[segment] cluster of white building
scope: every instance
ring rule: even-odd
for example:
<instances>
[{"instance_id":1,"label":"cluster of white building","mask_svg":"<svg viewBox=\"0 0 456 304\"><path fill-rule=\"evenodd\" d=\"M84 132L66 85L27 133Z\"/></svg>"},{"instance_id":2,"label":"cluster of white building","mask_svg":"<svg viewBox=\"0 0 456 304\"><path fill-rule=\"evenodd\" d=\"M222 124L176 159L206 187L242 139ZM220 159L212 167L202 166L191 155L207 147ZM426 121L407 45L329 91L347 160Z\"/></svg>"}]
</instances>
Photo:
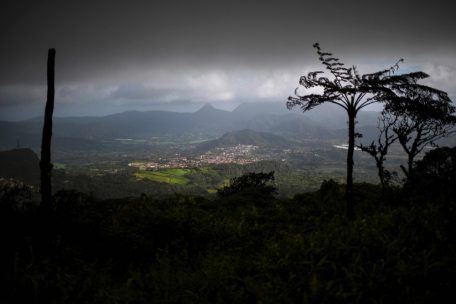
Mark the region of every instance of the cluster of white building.
<instances>
[{"instance_id":1,"label":"cluster of white building","mask_svg":"<svg viewBox=\"0 0 456 304\"><path fill-rule=\"evenodd\" d=\"M243 164L247 164L261 160L261 159L252 154L259 146L247 145L237 145L234 146L219 148L201 155L195 159L189 159L183 156L172 158L162 162L130 163L129 166L136 167L146 170L155 170L165 168L180 168L197 167L209 164L226 164L230 163Z\"/></svg>"}]
</instances>

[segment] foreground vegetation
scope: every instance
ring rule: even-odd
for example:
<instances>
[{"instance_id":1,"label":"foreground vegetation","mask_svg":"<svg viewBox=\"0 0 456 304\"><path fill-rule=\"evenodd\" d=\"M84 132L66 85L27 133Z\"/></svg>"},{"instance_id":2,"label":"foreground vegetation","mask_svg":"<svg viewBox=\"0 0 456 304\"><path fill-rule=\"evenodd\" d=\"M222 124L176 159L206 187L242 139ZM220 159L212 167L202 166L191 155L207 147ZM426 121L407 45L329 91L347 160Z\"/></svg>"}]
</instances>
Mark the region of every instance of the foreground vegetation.
<instances>
[{"instance_id":1,"label":"foreground vegetation","mask_svg":"<svg viewBox=\"0 0 456 304\"><path fill-rule=\"evenodd\" d=\"M456 268L456 215L454 189L440 196L426 197L419 192L424 186L383 190L371 184L355 184L354 195L358 214L356 220L350 222L344 215L344 186L330 180L323 183L318 191L297 195L292 199L276 199L272 185L240 188L213 199L175 194L164 200L145 195L137 198L110 200L99 200L77 191L61 191L53 196L55 212L52 216L42 214L28 195L27 188L16 185L9 186L10 192L4 192L1 207L2 242L5 255L2 264L5 293L11 302L26 303L40 302L55 303L336 303L437 303L454 293Z\"/></svg>"}]
</instances>

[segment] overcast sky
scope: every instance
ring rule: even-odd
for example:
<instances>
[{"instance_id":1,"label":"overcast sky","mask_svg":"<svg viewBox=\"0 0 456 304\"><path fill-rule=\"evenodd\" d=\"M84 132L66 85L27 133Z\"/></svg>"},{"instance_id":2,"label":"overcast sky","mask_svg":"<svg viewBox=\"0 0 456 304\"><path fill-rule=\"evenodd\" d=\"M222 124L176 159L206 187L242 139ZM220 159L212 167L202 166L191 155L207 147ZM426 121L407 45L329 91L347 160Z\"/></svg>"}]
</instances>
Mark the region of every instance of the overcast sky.
<instances>
[{"instance_id":1,"label":"overcast sky","mask_svg":"<svg viewBox=\"0 0 456 304\"><path fill-rule=\"evenodd\" d=\"M270 101L284 103L296 86L300 75L314 69L320 69L312 44L318 41L324 50L332 52L347 65L357 65L362 73L387 68L401 58L406 59L400 71L422 70L431 75L430 84L456 97L456 40L453 32L456 26L452 1L288 1L284 0L276 1L216 1L171 1L39 1L3 0L0 15L0 120L15 120L43 114L46 93L46 60L48 47L56 47L56 99L55 114L60 115L98 115L124 111L129 109L148 110L152 109L191 110L207 102L221 108L232 108L241 102Z\"/></svg>"}]
</instances>

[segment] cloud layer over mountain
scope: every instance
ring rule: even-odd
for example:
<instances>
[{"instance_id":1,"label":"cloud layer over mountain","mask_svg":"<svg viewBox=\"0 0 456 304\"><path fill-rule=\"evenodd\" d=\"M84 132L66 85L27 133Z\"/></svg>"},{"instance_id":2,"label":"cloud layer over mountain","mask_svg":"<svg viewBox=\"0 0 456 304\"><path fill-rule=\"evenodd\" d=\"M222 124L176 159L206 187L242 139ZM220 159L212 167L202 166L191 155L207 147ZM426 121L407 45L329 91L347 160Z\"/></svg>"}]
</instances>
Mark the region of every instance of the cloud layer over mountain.
<instances>
[{"instance_id":1,"label":"cloud layer over mountain","mask_svg":"<svg viewBox=\"0 0 456 304\"><path fill-rule=\"evenodd\" d=\"M327 2L289 1L59 1L28 1L6 0L0 15L0 33L3 41L0 50L0 119L34 115L44 102L46 52L49 47L57 48L57 78L56 115L105 114L131 109L145 109L168 108L195 109L196 105L210 101L229 108L244 101L272 101L283 102L296 86L299 76L310 70L320 68L312 45L316 40L327 50L333 52L348 65L356 64L363 73L388 67L403 56L406 60L402 71L422 69L432 75L431 84L456 96L456 87L453 81L456 71L455 61L456 41L451 39L456 23L450 1L435 1L431 4L414 1L382 1L377 3L362 1Z\"/></svg>"}]
</instances>

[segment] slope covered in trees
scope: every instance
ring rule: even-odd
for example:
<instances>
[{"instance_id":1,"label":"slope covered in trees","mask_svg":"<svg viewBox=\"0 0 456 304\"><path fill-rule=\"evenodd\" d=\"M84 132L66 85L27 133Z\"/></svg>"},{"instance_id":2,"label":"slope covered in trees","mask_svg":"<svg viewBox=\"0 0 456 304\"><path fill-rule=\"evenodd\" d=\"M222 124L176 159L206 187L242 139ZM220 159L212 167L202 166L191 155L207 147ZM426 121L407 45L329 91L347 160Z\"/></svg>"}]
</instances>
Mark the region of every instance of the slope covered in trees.
<instances>
[{"instance_id":1,"label":"slope covered in trees","mask_svg":"<svg viewBox=\"0 0 456 304\"><path fill-rule=\"evenodd\" d=\"M355 184L354 193L358 214L357 220L349 221L344 216L344 186L331 180L324 182L319 191L297 195L291 199L279 199L274 197L274 182L266 174L257 177L251 175L233 182L233 190L213 199L175 194L164 200L145 195L135 198L112 200L98 200L83 193L63 191L54 195L54 216L51 223L52 234L43 236L35 204L16 204L17 193L1 200L0 218L4 256L2 260L4 297L14 302L117 303L166 302L171 303L371 303L419 303L440 302L454 293L456 268L455 196L421 197L422 186L384 191L379 187L367 184ZM440 156L434 161L427 160L420 165L430 176L435 175Z\"/></svg>"}]
</instances>

